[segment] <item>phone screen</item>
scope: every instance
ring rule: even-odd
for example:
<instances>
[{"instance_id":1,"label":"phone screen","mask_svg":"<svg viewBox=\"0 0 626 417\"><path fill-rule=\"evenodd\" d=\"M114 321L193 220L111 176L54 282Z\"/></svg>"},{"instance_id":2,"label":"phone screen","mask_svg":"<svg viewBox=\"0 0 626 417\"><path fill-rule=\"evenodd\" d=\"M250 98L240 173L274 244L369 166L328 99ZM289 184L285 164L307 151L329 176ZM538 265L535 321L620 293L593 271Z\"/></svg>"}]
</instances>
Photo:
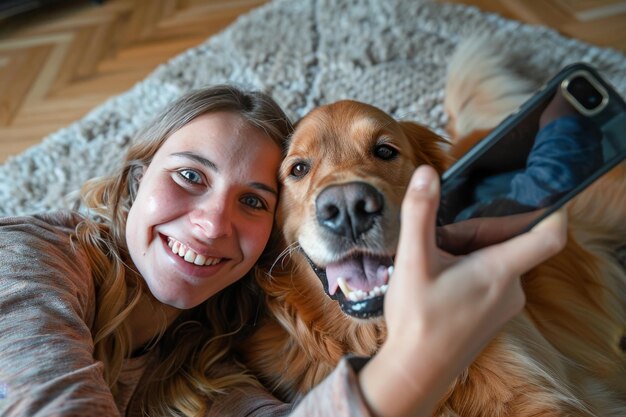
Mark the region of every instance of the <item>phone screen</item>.
<instances>
[{"instance_id":1,"label":"phone screen","mask_svg":"<svg viewBox=\"0 0 626 417\"><path fill-rule=\"evenodd\" d=\"M454 164L442 177L442 191L438 219L441 248L453 253L466 253L471 242L459 243L475 233L480 228L490 228L491 243L497 243L524 232L561 206L626 157L626 106L623 100L596 72L579 63L576 68L562 72L516 112L510 116L487 137ZM561 94L560 101L567 104L568 112L554 116L545 123L548 107L557 94Z\"/></svg>"}]
</instances>

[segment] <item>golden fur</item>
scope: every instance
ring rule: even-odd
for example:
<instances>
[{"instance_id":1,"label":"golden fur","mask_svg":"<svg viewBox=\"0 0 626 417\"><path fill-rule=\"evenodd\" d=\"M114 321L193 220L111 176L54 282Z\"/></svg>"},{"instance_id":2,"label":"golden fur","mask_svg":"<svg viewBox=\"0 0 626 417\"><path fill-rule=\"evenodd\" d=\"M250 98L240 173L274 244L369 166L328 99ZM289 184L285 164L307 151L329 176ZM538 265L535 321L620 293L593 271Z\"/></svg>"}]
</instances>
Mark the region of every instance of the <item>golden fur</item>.
<instances>
[{"instance_id":1,"label":"golden fur","mask_svg":"<svg viewBox=\"0 0 626 417\"><path fill-rule=\"evenodd\" d=\"M371 184L384 195L385 211L382 222L391 232L375 236L383 241L376 250L389 252L397 242L388 236L397 236L397 212L411 174L418 165L428 163L443 171L449 162L440 138L426 128L415 124L396 121L382 111L363 103L344 101L316 108L297 125L281 170L282 189L278 214L278 224L285 238L285 250L271 268L256 277L265 294L265 313L252 337L240 348L244 361L278 396L286 400L296 400L326 377L346 353L369 356L375 353L385 337L385 327L380 319L361 320L350 317L325 292L303 251L318 265L330 262L333 237L316 224L315 199L327 186L358 181ZM626 334L626 273L615 257L615 249L626 244L626 167L623 162L569 205L570 237L566 247L561 253L532 270L522 278L528 302L524 311L512 320L450 388L436 412L437 416L601 416L626 416L626 354L620 347L620 339ZM383 142L397 149L399 156L392 160L380 160L372 151ZM304 162L309 171L300 178L293 177L294 167ZM456 137L452 153L464 148L463 138Z\"/></svg>"}]
</instances>

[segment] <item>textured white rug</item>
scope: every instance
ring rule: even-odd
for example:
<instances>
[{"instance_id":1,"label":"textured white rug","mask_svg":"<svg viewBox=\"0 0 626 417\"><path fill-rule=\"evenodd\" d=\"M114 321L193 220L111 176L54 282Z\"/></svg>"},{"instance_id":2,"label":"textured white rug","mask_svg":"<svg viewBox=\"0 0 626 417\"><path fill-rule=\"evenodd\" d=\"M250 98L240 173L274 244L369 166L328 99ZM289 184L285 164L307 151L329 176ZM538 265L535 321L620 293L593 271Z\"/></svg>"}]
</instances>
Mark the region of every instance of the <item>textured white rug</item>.
<instances>
[{"instance_id":1,"label":"textured white rug","mask_svg":"<svg viewBox=\"0 0 626 417\"><path fill-rule=\"evenodd\" d=\"M77 190L86 178L106 173L119 162L134 132L160 108L186 90L208 84L229 82L269 91L295 120L314 106L344 98L350 98L372 103L400 118L418 121L440 130L445 123L442 105L442 91L447 61L456 44L471 34L484 33L503 39L509 49L525 55L531 68L548 78L566 64L575 61L585 61L594 64L622 94L626 96L626 57L616 51L596 47L563 37L549 29L521 24L460 5L441 4L425 0L277 0L242 17L226 30L164 64L129 91L108 101L77 122L47 137L42 143L0 165L0 215L20 214L71 206Z\"/></svg>"}]
</instances>

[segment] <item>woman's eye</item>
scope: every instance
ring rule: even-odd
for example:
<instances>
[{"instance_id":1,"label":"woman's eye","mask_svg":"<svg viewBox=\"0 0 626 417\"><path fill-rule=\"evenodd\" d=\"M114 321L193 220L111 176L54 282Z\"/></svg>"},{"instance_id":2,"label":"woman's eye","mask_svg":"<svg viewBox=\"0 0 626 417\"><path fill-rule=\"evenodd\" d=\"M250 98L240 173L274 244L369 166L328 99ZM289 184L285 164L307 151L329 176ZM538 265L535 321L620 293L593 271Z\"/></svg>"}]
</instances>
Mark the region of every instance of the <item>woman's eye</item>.
<instances>
[{"instance_id":1,"label":"woman's eye","mask_svg":"<svg viewBox=\"0 0 626 417\"><path fill-rule=\"evenodd\" d=\"M265 209L268 207L267 206L264 201L260 198L255 196L246 196L241 199L242 203L246 205L255 209Z\"/></svg>"},{"instance_id":2,"label":"woman's eye","mask_svg":"<svg viewBox=\"0 0 626 417\"><path fill-rule=\"evenodd\" d=\"M197 172L193 170L189 169L183 169L178 171L178 174L187 182L194 184L198 184L202 183L202 176Z\"/></svg>"},{"instance_id":3,"label":"woman's eye","mask_svg":"<svg viewBox=\"0 0 626 417\"><path fill-rule=\"evenodd\" d=\"M291 170L290 175L293 177L297 178L301 178L308 174L309 170L309 166L307 163L301 162L297 162L299 163L294 164Z\"/></svg>"},{"instance_id":4,"label":"woman's eye","mask_svg":"<svg viewBox=\"0 0 626 417\"><path fill-rule=\"evenodd\" d=\"M398 155L398 151L394 148L388 145L379 145L375 147L374 152L375 156L383 160L390 160L394 158Z\"/></svg>"}]
</instances>

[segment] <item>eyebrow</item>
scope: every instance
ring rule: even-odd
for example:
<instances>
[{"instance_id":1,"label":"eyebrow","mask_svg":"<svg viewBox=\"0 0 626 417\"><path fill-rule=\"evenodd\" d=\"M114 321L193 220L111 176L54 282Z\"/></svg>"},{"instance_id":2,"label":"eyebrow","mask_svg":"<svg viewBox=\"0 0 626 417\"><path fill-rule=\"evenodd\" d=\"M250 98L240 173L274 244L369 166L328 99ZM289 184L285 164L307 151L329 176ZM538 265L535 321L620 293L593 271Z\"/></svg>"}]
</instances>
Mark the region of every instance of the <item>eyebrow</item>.
<instances>
[{"instance_id":1,"label":"eyebrow","mask_svg":"<svg viewBox=\"0 0 626 417\"><path fill-rule=\"evenodd\" d=\"M171 154L172 156L181 157L185 158L190 159L214 171L219 172L217 165L211 161L201 156L189 151L183 152L178 152Z\"/></svg>"},{"instance_id":2,"label":"eyebrow","mask_svg":"<svg viewBox=\"0 0 626 417\"><path fill-rule=\"evenodd\" d=\"M256 189L263 190L272 194L277 197L279 195L278 194L277 190L263 183L255 182L248 184L252 187Z\"/></svg>"},{"instance_id":3,"label":"eyebrow","mask_svg":"<svg viewBox=\"0 0 626 417\"><path fill-rule=\"evenodd\" d=\"M180 157L192 160L216 172L220 172L216 164L210 160L203 157L192 152L186 151L184 152L180 152L172 153L171 156ZM265 191L277 196L278 194L276 189L266 184L258 182L252 182L252 183L247 184L253 188Z\"/></svg>"}]
</instances>

